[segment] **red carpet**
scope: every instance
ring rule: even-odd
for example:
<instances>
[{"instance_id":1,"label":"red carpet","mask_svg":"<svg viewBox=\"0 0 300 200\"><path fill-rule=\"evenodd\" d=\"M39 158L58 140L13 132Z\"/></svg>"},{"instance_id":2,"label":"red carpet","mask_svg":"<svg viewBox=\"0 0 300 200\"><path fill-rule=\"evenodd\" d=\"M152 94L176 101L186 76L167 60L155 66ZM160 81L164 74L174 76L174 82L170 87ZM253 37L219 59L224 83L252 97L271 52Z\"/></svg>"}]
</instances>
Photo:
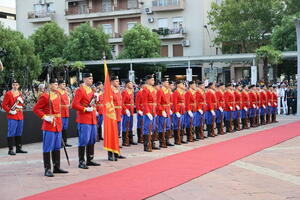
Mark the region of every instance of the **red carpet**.
<instances>
[{"instance_id":1,"label":"red carpet","mask_svg":"<svg viewBox=\"0 0 300 200\"><path fill-rule=\"evenodd\" d=\"M142 199L149 197L175 187L216 169L220 168L244 157L292 138L300 135L300 122L296 122L267 130L255 132L255 133L233 139L215 144L197 148L192 150L159 159L142 164L102 176L78 183L73 184L25 198L27 200L41 200L94 199L100 200L107 199L112 200L125 199L129 200Z\"/></svg>"}]
</instances>

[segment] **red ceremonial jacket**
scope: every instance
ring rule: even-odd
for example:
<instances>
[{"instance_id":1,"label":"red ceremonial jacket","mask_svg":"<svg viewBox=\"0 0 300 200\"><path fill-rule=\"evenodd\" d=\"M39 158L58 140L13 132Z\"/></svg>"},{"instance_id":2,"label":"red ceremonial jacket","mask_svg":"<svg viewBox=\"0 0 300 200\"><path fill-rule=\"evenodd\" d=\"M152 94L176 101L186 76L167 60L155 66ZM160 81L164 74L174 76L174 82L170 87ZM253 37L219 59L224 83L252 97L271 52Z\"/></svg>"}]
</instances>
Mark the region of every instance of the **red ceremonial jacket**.
<instances>
[{"instance_id":1,"label":"red ceremonial jacket","mask_svg":"<svg viewBox=\"0 0 300 200\"><path fill-rule=\"evenodd\" d=\"M196 91L192 89L189 89L185 94L185 109L186 113L188 111L196 112L197 111L196 102Z\"/></svg>"},{"instance_id":2,"label":"red ceremonial jacket","mask_svg":"<svg viewBox=\"0 0 300 200\"><path fill-rule=\"evenodd\" d=\"M119 122L121 121L122 109L122 95L119 89L114 87L112 87L113 99L113 101L114 105L117 118L118 123Z\"/></svg>"},{"instance_id":3,"label":"red ceremonial jacket","mask_svg":"<svg viewBox=\"0 0 300 200\"><path fill-rule=\"evenodd\" d=\"M241 110L242 99L241 94L239 91L235 90L234 93L234 97L235 107L237 110L236 106L239 106Z\"/></svg>"},{"instance_id":4,"label":"red ceremonial jacket","mask_svg":"<svg viewBox=\"0 0 300 200\"><path fill-rule=\"evenodd\" d=\"M267 100L266 105L270 106L269 105L269 103L271 107L273 103L273 96L270 90L267 90L266 93L266 102Z\"/></svg>"},{"instance_id":5,"label":"red ceremonial jacket","mask_svg":"<svg viewBox=\"0 0 300 200\"><path fill-rule=\"evenodd\" d=\"M256 92L252 91L250 91L249 94L250 108L254 108L254 105L258 106L257 105L257 101Z\"/></svg>"},{"instance_id":6,"label":"red ceremonial jacket","mask_svg":"<svg viewBox=\"0 0 300 200\"><path fill-rule=\"evenodd\" d=\"M226 90L224 93L225 107L224 111L231 111L230 108L231 107L232 107L232 111L236 110L235 109L235 103L234 94L230 91Z\"/></svg>"},{"instance_id":7,"label":"red ceremonial jacket","mask_svg":"<svg viewBox=\"0 0 300 200\"><path fill-rule=\"evenodd\" d=\"M39 117L43 119L46 116L46 115L53 116L53 122L51 123L44 120L42 126L42 130L46 131L57 132L61 132L62 130L61 109L61 100L60 95L56 92L50 92L50 94L45 92L41 94L38 100L38 101L33 108L33 112Z\"/></svg>"},{"instance_id":8,"label":"red ceremonial jacket","mask_svg":"<svg viewBox=\"0 0 300 200\"><path fill-rule=\"evenodd\" d=\"M272 94L272 100L273 98L272 105L273 107L277 107L278 99L276 91L273 91Z\"/></svg>"},{"instance_id":9,"label":"red ceremonial jacket","mask_svg":"<svg viewBox=\"0 0 300 200\"><path fill-rule=\"evenodd\" d=\"M60 93L61 103L61 116L62 118L66 118L69 117L69 110L70 102L67 91L59 89L57 90L58 92L59 95Z\"/></svg>"},{"instance_id":10,"label":"red ceremonial jacket","mask_svg":"<svg viewBox=\"0 0 300 200\"><path fill-rule=\"evenodd\" d=\"M260 91L259 93L260 97L260 107L267 106L267 104L265 103L267 103L266 99L267 101L266 97L266 93L264 91Z\"/></svg>"},{"instance_id":11,"label":"red ceremonial jacket","mask_svg":"<svg viewBox=\"0 0 300 200\"><path fill-rule=\"evenodd\" d=\"M196 93L196 102L197 110L201 110L200 109L204 112L206 111L206 106L205 93L202 89L198 89Z\"/></svg>"},{"instance_id":12,"label":"red ceremonial jacket","mask_svg":"<svg viewBox=\"0 0 300 200\"><path fill-rule=\"evenodd\" d=\"M103 110L104 104L103 106L104 100L104 95L103 91L100 91L99 93L99 97L97 102L96 105L96 109L99 115L103 115Z\"/></svg>"},{"instance_id":13,"label":"red ceremonial jacket","mask_svg":"<svg viewBox=\"0 0 300 200\"><path fill-rule=\"evenodd\" d=\"M136 111L142 111L143 109L142 94L142 90L144 89L140 89L136 94L136 100L135 98L136 107Z\"/></svg>"},{"instance_id":14,"label":"red ceremonial jacket","mask_svg":"<svg viewBox=\"0 0 300 200\"><path fill-rule=\"evenodd\" d=\"M157 115L162 116L162 112L165 111L168 117L170 116L171 106L171 92L169 88L162 87L162 88L158 90L157 95Z\"/></svg>"},{"instance_id":15,"label":"red ceremonial jacket","mask_svg":"<svg viewBox=\"0 0 300 200\"><path fill-rule=\"evenodd\" d=\"M93 125L97 124L96 115L96 110L95 110L91 112L87 112L86 113L85 108L89 106L90 101L94 98L94 92L90 87L83 85L85 86L82 86L76 90L74 98L72 104L72 108L76 110L77 110L77 114L76 121L77 123L86 124L93 124Z\"/></svg>"},{"instance_id":16,"label":"red ceremonial jacket","mask_svg":"<svg viewBox=\"0 0 300 200\"><path fill-rule=\"evenodd\" d=\"M215 111L217 108L217 98L215 93L212 89L208 89L205 94L206 95L206 99L207 109L210 111Z\"/></svg>"},{"instance_id":17,"label":"red ceremonial jacket","mask_svg":"<svg viewBox=\"0 0 300 200\"><path fill-rule=\"evenodd\" d=\"M152 86L148 85L142 90L142 94L143 110L143 114L145 115L149 113L153 115L154 117L156 114L156 105L157 101L156 94L156 89Z\"/></svg>"},{"instance_id":18,"label":"red ceremonial jacket","mask_svg":"<svg viewBox=\"0 0 300 200\"><path fill-rule=\"evenodd\" d=\"M247 108L248 110L251 106L250 105L250 100L249 93L247 91L243 90L241 94L242 100L241 109Z\"/></svg>"},{"instance_id":19,"label":"red ceremonial jacket","mask_svg":"<svg viewBox=\"0 0 300 200\"><path fill-rule=\"evenodd\" d=\"M172 96L173 104L173 108L174 108L173 112L176 113L184 114L185 110L185 104L184 106L185 100L185 91L180 89L176 89Z\"/></svg>"},{"instance_id":20,"label":"red ceremonial jacket","mask_svg":"<svg viewBox=\"0 0 300 200\"><path fill-rule=\"evenodd\" d=\"M126 110L127 108L130 112L132 116L134 113L134 94L133 90L125 89L122 93L122 114L126 114Z\"/></svg>"},{"instance_id":21,"label":"red ceremonial jacket","mask_svg":"<svg viewBox=\"0 0 300 200\"><path fill-rule=\"evenodd\" d=\"M215 92L217 99L217 109L221 108L224 109L225 108L224 93L220 90L219 90Z\"/></svg>"},{"instance_id":22,"label":"red ceremonial jacket","mask_svg":"<svg viewBox=\"0 0 300 200\"><path fill-rule=\"evenodd\" d=\"M9 114L9 110L10 111L12 106L17 102L17 98L21 96L24 102L24 99L21 92L17 91L9 90L11 91L6 92L6 93L3 100L2 104L2 108L7 112L7 118L9 119L20 120L24 120L23 113L22 109L15 109L17 113L18 114L14 115ZM16 105L20 106L24 106L24 104L19 103Z\"/></svg>"}]
</instances>

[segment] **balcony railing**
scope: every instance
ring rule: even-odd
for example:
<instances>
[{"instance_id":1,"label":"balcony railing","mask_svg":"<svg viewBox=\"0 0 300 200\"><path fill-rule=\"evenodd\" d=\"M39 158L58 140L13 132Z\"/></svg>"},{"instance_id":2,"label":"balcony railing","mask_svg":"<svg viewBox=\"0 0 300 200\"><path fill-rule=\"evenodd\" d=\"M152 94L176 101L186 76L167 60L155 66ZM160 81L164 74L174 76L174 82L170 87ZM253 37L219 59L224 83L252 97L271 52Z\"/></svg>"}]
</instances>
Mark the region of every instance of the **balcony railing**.
<instances>
[{"instance_id":1,"label":"balcony railing","mask_svg":"<svg viewBox=\"0 0 300 200\"><path fill-rule=\"evenodd\" d=\"M184 35L186 33L184 28L180 27L181 28L174 28L172 29L166 28L152 29L152 31L157 33L159 35L165 36L175 34L179 34Z\"/></svg>"},{"instance_id":2,"label":"balcony railing","mask_svg":"<svg viewBox=\"0 0 300 200\"><path fill-rule=\"evenodd\" d=\"M86 5L82 6L83 5L70 9L66 9L65 11L65 15L73 15L82 14L99 13L104 13L118 11L129 11L135 9L139 9L138 5L137 7L126 8L128 9L120 8L115 6L103 8L100 10L96 10L92 8L90 8Z\"/></svg>"},{"instance_id":3,"label":"balcony railing","mask_svg":"<svg viewBox=\"0 0 300 200\"><path fill-rule=\"evenodd\" d=\"M42 11L36 12L38 11L31 11L33 12L28 12L28 19L35 19L39 18L37 19L42 18L50 18L48 17L52 18L55 13L55 11Z\"/></svg>"},{"instance_id":4,"label":"balcony railing","mask_svg":"<svg viewBox=\"0 0 300 200\"><path fill-rule=\"evenodd\" d=\"M160 11L177 10L183 10L185 6L185 0L155 0L153 1L152 2L152 10L155 11Z\"/></svg>"}]
</instances>

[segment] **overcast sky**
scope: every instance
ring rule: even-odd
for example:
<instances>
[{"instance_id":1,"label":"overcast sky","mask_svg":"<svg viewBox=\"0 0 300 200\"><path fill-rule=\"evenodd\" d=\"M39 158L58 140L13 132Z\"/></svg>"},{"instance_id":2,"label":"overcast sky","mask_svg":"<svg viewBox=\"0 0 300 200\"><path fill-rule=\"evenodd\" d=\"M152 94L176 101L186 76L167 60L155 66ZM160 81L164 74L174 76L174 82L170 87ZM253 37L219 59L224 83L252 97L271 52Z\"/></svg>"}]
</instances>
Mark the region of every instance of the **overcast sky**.
<instances>
[{"instance_id":1,"label":"overcast sky","mask_svg":"<svg viewBox=\"0 0 300 200\"><path fill-rule=\"evenodd\" d=\"M0 0L0 6L10 7L11 8L15 8L16 4L15 6L15 1L17 0Z\"/></svg>"}]
</instances>

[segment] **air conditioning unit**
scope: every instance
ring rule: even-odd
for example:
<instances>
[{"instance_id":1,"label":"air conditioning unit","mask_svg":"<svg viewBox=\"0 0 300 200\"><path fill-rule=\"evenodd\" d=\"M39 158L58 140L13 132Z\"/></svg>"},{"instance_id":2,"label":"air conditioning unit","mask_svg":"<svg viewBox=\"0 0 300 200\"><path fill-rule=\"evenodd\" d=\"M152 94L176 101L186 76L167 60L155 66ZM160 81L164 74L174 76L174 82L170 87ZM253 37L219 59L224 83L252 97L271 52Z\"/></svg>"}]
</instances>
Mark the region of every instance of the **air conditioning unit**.
<instances>
[{"instance_id":1,"label":"air conditioning unit","mask_svg":"<svg viewBox=\"0 0 300 200\"><path fill-rule=\"evenodd\" d=\"M148 20L149 23L153 23L154 22L154 18L153 17L149 17Z\"/></svg>"},{"instance_id":2,"label":"air conditioning unit","mask_svg":"<svg viewBox=\"0 0 300 200\"><path fill-rule=\"evenodd\" d=\"M182 46L185 47L189 47L190 45L190 40L183 40L182 42Z\"/></svg>"},{"instance_id":3,"label":"air conditioning unit","mask_svg":"<svg viewBox=\"0 0 300 200\"><path fill-rule=\"evenodd\" d=\"M145 8L145 13L148 14L152 14L154 12L150 9L152 8Z\"/></svg>"}]
</instances>

